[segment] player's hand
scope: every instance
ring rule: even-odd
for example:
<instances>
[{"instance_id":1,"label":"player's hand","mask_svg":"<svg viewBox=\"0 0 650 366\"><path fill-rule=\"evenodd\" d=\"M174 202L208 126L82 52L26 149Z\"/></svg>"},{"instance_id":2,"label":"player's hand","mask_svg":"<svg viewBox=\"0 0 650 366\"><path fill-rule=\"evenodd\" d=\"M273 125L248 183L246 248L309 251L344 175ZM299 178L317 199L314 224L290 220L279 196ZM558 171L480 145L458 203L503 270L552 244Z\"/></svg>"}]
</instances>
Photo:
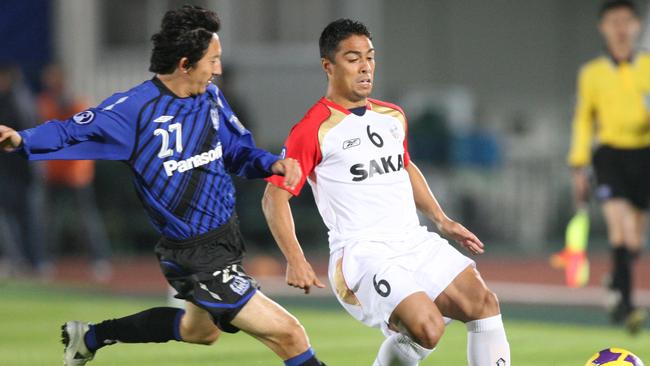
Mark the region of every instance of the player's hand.
<instances>
[{"instance_id":1,"label":"player's hand","mask_svg":"<svg viewBox=\"0 0 650 366\"><path fill-rule=\"evenodd\" d=\"M450 219L447 218L438 225L440 232L448 238L455 241L467 249L471 253L475 255L484 253L484 244L479 240L477 236L472 233L461 224Z\"/></svg>"},{"instance_id":2,"label":"player's hand","mask_svg":"<svg viewBox=\"0 0 650 366\"><path fill-rule=\"evenodd\" d=\"M17 149L22 144L22 139L20 135L13 129L4 125L0 125L0 151L5 152L11 152Z\"/></svg>"},{"instance_id":3,"label":"player's hand","mask_svg":"<svg viewBox=\"0 0 650 366\"><path fill-rule=\"evenodd\" d=\"M572 173L573 189L573 195L575 202L577 208L583 207L588 201L590 191L590 187L589 178L587 172L585 168L575 168Z\"/></svg>"},{"instance_id":4,"label":"player's hand","mask_svg":"<svg viewBox=\"0 0 650 366\"><path fill-rule=\"evenodd\" d=\"M302 170L297 160L291 158L287 158L276 161L271 167L272 172L275 174L284 176L284 183L285 187L293 190L300 181L302 176Z\"/></svg>"},{"instance_id":5,"label":"player's hand","mask_svg":"<svg viewBox=\"0 0 650 366\"><path fill-rule=\"evenodd\" d=\"M319 288L323 288L326 286L318 279L310 264L305 260L290 263L292 262L287 263L286 277L286 281L288 285L305 290L305 294L309 294L311 287L314 286Z\"/></svg>"}]
</instances>

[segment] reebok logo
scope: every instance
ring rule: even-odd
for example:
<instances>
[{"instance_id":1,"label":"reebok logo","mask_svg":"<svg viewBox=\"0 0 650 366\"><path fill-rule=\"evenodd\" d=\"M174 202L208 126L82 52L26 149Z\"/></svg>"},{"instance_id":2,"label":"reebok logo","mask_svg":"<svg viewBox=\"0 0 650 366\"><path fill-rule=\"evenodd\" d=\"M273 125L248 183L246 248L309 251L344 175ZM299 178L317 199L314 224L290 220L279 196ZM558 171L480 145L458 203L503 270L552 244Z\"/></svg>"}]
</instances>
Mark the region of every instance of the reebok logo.
<instances>
[{"instance_id":1,"label":"reebok logo","mask_svg":"<svg viewBox=\"0 0 650 366\"><path fill-rule=\"evenodd\" d=\"M360 138L355 138L353 139L347 140L343 142L343 148L344 150L352 147L359 146L361 142Z\"/></svg>"},{"instance_id":2,"label":"reebok logo","mask_svg":"<svg viewBox=\"0 0 650 366\"><path fill-rule=\"evenodd\" d=\"M168 160L163 163L163 166L168 177L170 177L176 172L181 173L210 163L221 158L223 153L221 144L220 144L212 150L195 155L181 161L173 160Z\"/></svg>"},{"instance_id":3,"label":"reebok logo","mask_svg":"<svg viewBox=\"0 0 650 366\"><path fill-rule=\"evenodd\" d=\"M158 123L165 123L170 121L174 119L176 117L174 116L167 115L163 115L153 120L153 122Z\"/></svg>"}]
</instances>

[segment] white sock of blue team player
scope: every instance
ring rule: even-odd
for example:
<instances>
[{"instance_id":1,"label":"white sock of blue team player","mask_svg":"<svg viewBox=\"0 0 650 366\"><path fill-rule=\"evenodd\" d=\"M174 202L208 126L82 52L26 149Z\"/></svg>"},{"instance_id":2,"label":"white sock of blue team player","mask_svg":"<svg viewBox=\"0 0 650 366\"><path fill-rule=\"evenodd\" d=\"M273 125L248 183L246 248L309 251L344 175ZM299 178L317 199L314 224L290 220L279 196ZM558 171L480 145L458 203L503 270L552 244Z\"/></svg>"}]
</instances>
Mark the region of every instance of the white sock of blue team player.
<instances>
[{"instance_id":1,"label":"white sock of blue team player","mask_svg":"<svg viewBox=\"0 0 650 366\"><path fill-rule=\"evenodd\" d=\"M501 316L500 314L491 317L467 322L466 325L468 332L467 357L469 366L510 366L510 350Z\"/></svg>"}]
</instances>

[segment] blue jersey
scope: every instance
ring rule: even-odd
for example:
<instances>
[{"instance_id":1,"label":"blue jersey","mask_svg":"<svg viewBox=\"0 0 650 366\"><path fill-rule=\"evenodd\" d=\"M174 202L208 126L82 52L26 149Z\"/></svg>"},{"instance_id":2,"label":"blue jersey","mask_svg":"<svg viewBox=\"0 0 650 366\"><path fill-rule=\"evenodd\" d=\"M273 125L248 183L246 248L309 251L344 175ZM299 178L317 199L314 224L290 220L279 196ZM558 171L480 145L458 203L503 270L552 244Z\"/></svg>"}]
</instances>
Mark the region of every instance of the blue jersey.
<instances>
[{"instance_id":1,"label":"blue jersey","mask_svg":"<svg viewBox=\"0 0 650 366\"><path fill-rule=\"evenodd\" d=\"M152 223L162 235L175 240L187 239L217 228L226 223L234 213L235 191L229 173L248 178L261 178L271 175L270 167L279 157L256 147L250 132L243 127L217 87L211 84L205 93L193 97L179 98L169 91L158 78L140 84L127 92L114 94L96 107L77 114L66 121L49 121L37 127L19 132L23 139L22 153L30 160L76 159L125 161L133 171L136 191Z\"/></svg>"}]
</instances>

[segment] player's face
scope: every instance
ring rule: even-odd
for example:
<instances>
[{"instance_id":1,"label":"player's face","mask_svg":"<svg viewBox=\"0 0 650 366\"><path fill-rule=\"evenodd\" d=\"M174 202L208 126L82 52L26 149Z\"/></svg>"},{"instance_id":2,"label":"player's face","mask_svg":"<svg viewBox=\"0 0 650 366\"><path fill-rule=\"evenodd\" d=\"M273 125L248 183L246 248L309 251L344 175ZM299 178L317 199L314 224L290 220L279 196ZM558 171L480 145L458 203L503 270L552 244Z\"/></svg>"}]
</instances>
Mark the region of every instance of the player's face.
<instances>
[{"instance_id":1,"label":"player's face","mask_svg":"<svg viewBox=\"0 0 650 366\"><path fill-rule=\"evenodd\" d=\"M222 71L221 59L222 49L218 35L214 34L204 55L193 67L189 69L187 73L190 85L190 94L195 95L200 94L205 92L208 85L211 83L214 76L221 75Z\"/></svg>"},{"instance_id":2,"label":"player's face","mask_svg":"<svg viewBox=\"0 0 650 366\"><path fill-rule=\"evenodd\" d=\"M329 62L325 59L323 65L328 75L331 91L340 97L352 103L365 102L365 99L370 96L372 90L375 65L375 53L372 42L368 37L360 35L353 35L344 40L339 43L339 48L335 56L335 62Z\"/></svg>"},{"instance_id":3,"label":"player's face","mask_svg":"<svg viewBox=\"0 0 650 366\"><path fill-rule=\"evenodd\" d=\"M608 10L603 16L600 22L599 29L604 38L606 43L609 48L615 47L626 46L631 47L635 44L641 29L641 25L639 20L636 16L630 9L623 7Z\"/></svg>"}]
</instances>

